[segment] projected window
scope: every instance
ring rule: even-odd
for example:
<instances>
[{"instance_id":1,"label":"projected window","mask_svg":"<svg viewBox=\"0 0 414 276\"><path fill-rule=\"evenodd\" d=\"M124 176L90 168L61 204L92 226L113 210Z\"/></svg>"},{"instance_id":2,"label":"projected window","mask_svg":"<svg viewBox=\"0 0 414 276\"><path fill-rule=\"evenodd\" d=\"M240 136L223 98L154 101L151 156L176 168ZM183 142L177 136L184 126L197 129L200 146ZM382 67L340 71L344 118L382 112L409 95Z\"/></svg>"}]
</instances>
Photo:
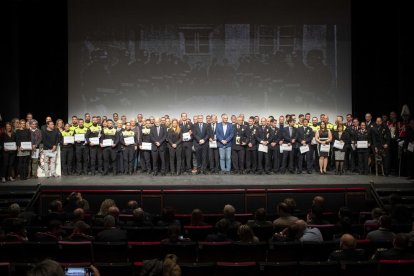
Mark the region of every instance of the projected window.
<instances>
[{"instance_id":1,"label":"projected window","mask_svg":"<svg viewBox=\"0 0 414 276\"><path fill-rule=\"evenodd\" d=\"M189 29L183 31L184 35L184 40L185 50L184 48L185 53L190 55L193 54L199 55L199 54L203 55L204 54L210 54L210 30L197 30Z\"/></svg>"},{"instance_id":2,"label":"projected window","mask_svg":"<svg viewBox=\"0 0 414 276\"><path fill-rule=\"evenodd\" d=\"M256 48L256 52L262 54L271 54L277 51L282 51L287 53L291 52L295 49L296 45L297 38L296 26L292 25L282 26L258 25L255 30L257 43Z\"/></svg>"}]
</instances>

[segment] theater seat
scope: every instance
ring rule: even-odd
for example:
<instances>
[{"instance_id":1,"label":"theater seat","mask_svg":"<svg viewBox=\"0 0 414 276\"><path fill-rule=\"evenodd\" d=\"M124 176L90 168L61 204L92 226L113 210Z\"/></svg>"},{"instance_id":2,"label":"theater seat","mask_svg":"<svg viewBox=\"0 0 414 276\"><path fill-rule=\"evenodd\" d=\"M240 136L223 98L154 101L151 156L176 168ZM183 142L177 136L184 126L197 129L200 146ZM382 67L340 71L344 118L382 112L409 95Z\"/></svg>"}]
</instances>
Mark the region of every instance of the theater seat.
<instances>
[{"instance_id":1,"label":"theater seat","mask_svg":"<svg viewBox=\"0 0 414 276\"><path fill-rule=\"evenodd\" d=\"M376 275L377 271L377 262L373 261L359 261L357 262L340 262L341 275L344 276L363 276Z\"/></svg>"},{"instance_id":2,"label":"theater seat","mask_svg":"<svg viewBox=\"0 0 414 276\"><path fill-rule=\"evenodd\" d=\"M232 243L230 242L199 242L199 262L208 262L227 261L231 261L233 260L232 251Z\"/></svg>"},{"instance_id":3,"label":"theater seat","mask_svg":"<svg viewBox=\"0 0 414 276\"><path fill-rule=\"evenodd\" d=\"M215 264L211 262L207 263L179 263L182 273L182 275L190 275L205 276L209 276L214 275L215 268Z\"/></svg>"},{"instance_id":4,"label":"theater seat","mask_svg":"<svg viewBox=\"0 0 414 276\"><path fill-rule=\"evenodd\" d=\"M92 244L90 241L76 242L62 241L58 241L59 250L59 254L58 258L59 262L66 263L93 263L92 250Z\"/></svg>"},{"instance_id":5,"label":"theater seat","mask_svg":"<svg viewBox=\"0 0 414 276\"><path fill-rule=\"evenodd\" d=\"M132 275L133 269L132 265L129 263L94 263L94 265L99 271L101 276L112 276L117 275L121 276L126 275Z\"/></svg>"},{"instance_id":6,"label":"theater seat","mask_svg":"<svg viewBox=\"0 0 414 276\"><path fill-rule=\"evenodd\" d=\"M128 244L125 242L92 242L94 257L94 262L105 263L124 263L128 261Z\"/></svg>"},{"instance_id":7,"label":"theater seat","mask_svg":"<svg viewBox=\"0 0 414 276\"><path fill-rule=\"evenodd\" d=\"M299 275L302 276L327 276L338 275L340 271L339 263L335 262L329 262L323 261L325 262L300 262L299 264L300 268L300 272Z\"/></svg>"},{"instance_id":8,"label":"theater seat","mask_svg":"<svg viewBox=\"0 0 414 276\"><path fill-rule=\"evenodd\" d=\"M244 262L249 261L262 262L266 261L267 254L268 244L267 242L251 243L236 242L234 243L233 244L233 253L233 261L236 262Z\"/></svg>"},{"instance_id":9,"label":"theater seat","mask_svg":"<svg viewBox=\"0 0 414 276\"><path fill-rule=\"evenodd\" d=\"M297 261L301 260L302 256L302 244L299 242L272 242L274 243L270 243L270 246L268 252L267 261L270 262L274 262L278 263L283 262L288 262Z\"/></svg>"},{"instance_id":10,"label":"theater seat","mask_svg":"<svg viewBox=\"0 0 414 276\"><path fill-rule=\"evenodd\" d=\"M298 267L299 267L297 262L261 262L263 263L259 263L260 271L263 273L260 275L267 276L273 276L277 275L290 276L297 276L298 274Z\"/></svg>"},{"instance_id":11,"label":"theater seat","mask_svg":"<svg viewBox=\"0 0 414 276\"><path fill-rule=\"evenodd\" d=\"M164 256L168 254L175 254L178 258L178 262L188 262L186 263L196 262L197 256L197 250L198 246L196 242L181 242L177 243L162 243L161 246L161 256Z\"/></svg>"},{"instance_id":12,"label":"theater seat","mask_svg":"<svg viewBox=\"0 0 414 276\"><path fill-rule=\"evenodd\" d=\"M193 241L201 241L205 240L208 234L212 233L214 228L210 225L202 226L192 226L188 225L183 227L186 235L186 237L190 238Z\"/></svg>"},{"instance_id":13,"label":"theater seat","mask_svg":"<svg viewBox=\"0 0 414 276\"><path fill-rule=\"evenodd\" d=\"M158 240L157 242L128 242L128 252L129 260L132 262L141 262L145 260L148 260L162 257L161 250L161 244Z\"/></svg>"},{"instance_id":14,"label":"theater seat","mask_svg":"<svg viewBox=\"0 0 414 276\"><path fill-rule=\"evenodd\" d=\"M4 263L0 263L0 275L9 276L11 275L10 265L11 264L6 262Z\"/></svg>"},{"instance_id":15,"label":"theater seat","mask_svg":"<svg viewBox=\"0 0 414 276\"><path fill-rule=\"evenodd\" d=\"M379 271L378 275L381 276L388 276L407 275L412 275L414 270L414 260L380 260L379 263Z\"/></svg>"},{"instance_id":16,"label":"theater seat","mask_svg":"<svg viewBox=\"0 0 414 276\"><path fill-rule=\"evenodd\" d=\"M216 267L216 271L215 275L218 276L241 276L239 275L248 276L254 276L259 274L259 269L256 262L217 262Z\"/></svg>"},{"instance_id":17,"label":"theater seat","mask_svg":"<svg viewBox=\"0 0 414 276\"><path fill-rule=\"evenodd\" d=\"M0 262L11 262L9 263L18 262L24 262L25 257L24 252L23 243L21 242L0 242Z\"/></svg>"}]
</instances>

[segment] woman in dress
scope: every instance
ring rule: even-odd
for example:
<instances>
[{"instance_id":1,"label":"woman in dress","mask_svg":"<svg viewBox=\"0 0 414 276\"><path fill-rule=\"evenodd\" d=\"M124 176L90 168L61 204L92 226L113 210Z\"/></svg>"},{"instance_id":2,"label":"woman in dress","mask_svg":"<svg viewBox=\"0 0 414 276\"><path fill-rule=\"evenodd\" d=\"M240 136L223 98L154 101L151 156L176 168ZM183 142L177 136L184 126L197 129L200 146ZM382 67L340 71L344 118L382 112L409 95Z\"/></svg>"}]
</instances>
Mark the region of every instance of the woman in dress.
<instances>
[{"instance_id":1,"label":"woman in dress","mask_svg":"<svg viewBox=\"0 0 414 276\"><path fill-rule=\"evenodd\" d=\"M3 149L3 160L1 169L0 174L1 172L1 182L4 183L6 182L6 179L10 181L14 181L13 175L15 158L16 156L16 150L6 150L4 146L5 143L11 143L16 142L16 137L14 132L13 131L12 125L9 121L5 125L5 131L1 134L0 141L1 148Z\"/></svg>"},{"instance_id":2,"label":"woman in dress","mask_svg":"<svg viewBox=\"0 0 414 276\"><path fill-rule=\"evenodd\" d=\"M338 124L333 134L334 141L338 141L343 145L343 149L334 148L334 152L336 169L335 174L338 175L342 175L344 171L343 168L345 157L346 146L347 146L350 139L348 131L344 131L344 127L343 124Z\"/></svg>"},{"instance_id":3,"label":"woman in dress","mask_svg":"<svg viewBox=\"0 0 414 276\"><path fill-rule=\"evenodd\" d=\"M318 144L319 161L320 173L324 174L328 173L326 171L328 163L328 159L330 151L331 150L322 150L321 152L321 147L325 147L325 144L329 146L331 141L332 141L332 135L331 130L327 129L326 124L325 122L321 122L320 125L320 129L315 134L315 138Z\"/></svg>"}]
</instances>

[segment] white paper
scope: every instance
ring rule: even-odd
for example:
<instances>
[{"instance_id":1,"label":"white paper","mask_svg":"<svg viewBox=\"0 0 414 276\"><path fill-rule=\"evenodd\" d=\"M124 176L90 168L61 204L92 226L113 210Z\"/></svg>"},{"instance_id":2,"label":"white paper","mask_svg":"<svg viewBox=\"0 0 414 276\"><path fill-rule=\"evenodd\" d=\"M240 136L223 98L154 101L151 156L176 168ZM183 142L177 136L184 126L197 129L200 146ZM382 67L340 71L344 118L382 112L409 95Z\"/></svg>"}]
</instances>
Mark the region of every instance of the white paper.
<instances>
[{"instance_id":1,"label":"white paper","mask_svg":"<svg viewBox=\"0 0 414 276\"><path fill-rule=\"evenodd\" d=\"M32 143L30 142L21 142L21 149L24 150L32 150Z\"/></svg>"},{"instance_id":2,"label":"white paper","mask_svg":"<svg viewBox=\"0 0 414 276\"><path fill-rule=\"evenodd\" d=\"M407 149L408 151L413 152L414 152L414 143L409 143Z\"/></svg>"},{"instance_id":3,"label":"white paper","mask_svg":"<svg viewBox=\"0 0 414 276\"><path fill-rule=\"evenodd\" d=\"M284 147L280 146L280 153L283 153L283 148Z\"/></svg>"},{"instance_id":4,"label":"white paper","mask_svg":"<svg viewBox=\"0 0 414 276\"><path fill-rule=\"evenodd\" d=\"M104 147L108 147L113 145L113 143L112 139L104 139L102 142L102 146Z\"/></svg>"},{"instance_id":5,"label":"white paper","mask_svg":"<svg viewBox=\"0 0 414 276\"><path fill-rule=\"evenodd\" d=\"M5 150L14 151L12 150L17 150L17 147L16 142L5 142L4 144L4 148Z\"/></svg>"},{"instance_id":6,"label":"white paper","mask_svg":"<svg viewBox=\"0 0 414 276\"><path fill-rule=\"evenodd\" d=\"M309 152L309 146L308 145L304 145L300 147L300 153L303 154L304 153Z\"/></svg>"},{"instance_id":7,"label":"white paper","mask_svg":"<svg viewBox=\"0 0 414 276\"><path fill-rule=\"evenodd\" d=\"M267 145L259 144L258 151L266 153L268 152L268 146Z\"/></svg>"},{"instance_id":8,"label":"white paper","mask_svg":"<svg viewBox=\"0 0 414 276\"><path fill-rule=\"evenodd\" d=\"M152 150L152 143L144 142L142 144L142 150Z\"/></svg>"},{"instance_id":9,"label":"white paper","mask_svg":"<svg viewBox=\"0 0 414 276\"><path fill-rule=\"evenodd\" d=\"M126 145L130 145L135 144L134 137L132 136L128 137L124 137L124 141Z\"/></svg>"},{"instance_id":10,"label":"white paper","mask_svg":"<svg viewBox=\"0 0 414 276\"><path fill-rule=\"evenodd\" d=\"M282 144L281 146L283 150L284 151L292 151L292 145L284 144Z\"/></svg>"},{"instance_id":11,"label":"white paper","mask_svg":"<svg viewBox=\"0 0 414 276\"><path fill-rule=\"evenodd\" d=\"M64 136L63 138L64 138L63 140L65 141L62 141L66 144L73 144L74 142L74 136Z\"/></svg>"},{"instance_id":12,"label":"white paper","mask_svg":"<svg viewBox=\"0 0 414 276\"><path fill-rule=\"evenodd\" d=\"M185 132L184 134L183 132L183 141L189 141L191 138L191 136L189 132Z\"/></svg>"},{"instance_id":13,"label":"white paper","mask_svg":"<svg viewBox=\"0 0 414 276\"><path fill-rule=\"evenodd\" d=\"M85 134L75 134L74 139L76 142L84 142L85 140Z\"/></svg>"},{"instance_id":14,"label":"white paper","mask_svg":"<svg viewBox=\"0 0 414 276\"><path fill-rule=\"evenodd\" d=\"M40 150L38 149L36 149L32 151L31 158L36 159L40 158L39 157Z\"/></svg>"},{"instance_id":15,"label":"white paper","mask_svg":"<svg viewBox=\"0 0 414 276\"><path fill-rule=\"evenodd\" d=\"M330 145L328 144L321 144L320 148L320 152L329 152L330 150Z\"/></svg>"},{"instance_id":16,"label":"white paper","mask_svg":"<svg viewBox=\"0 0 414 276\"><path fill-rule=\"evenodd\" d=\"M93 145L99 145L99 138L97 137L91 137L90 139L89 137L89 142Z\"/></svg>"},{"instance_id":17,"label":"white paper","mask_svg":"<svg viewBox=\"0 0 414 276\"><path fill-rule=\"evenodd\" d=\"M334 145L335 148L342 150L344 146L344 143L340 142L339 140L335 140Z\"/></svg>"},{"instance_id":18,"label":"white paper","mask_svg":"<svg viewBox=\"0 0 414 276\"><path fill-rule=\"evenodd\" d=\"M313 137L311 143L311 145L316 145L317 143L316 139L317 138Z\"/></svg>"},{"instance_id":19,"label":"white paper","mask_svg":"<svg viewBox=\"0 0 414 276\"><path fill-rule=\"evenodd\" d=\"M357 141L357 148L368 148L368 141Z\"/></svg>"},{"instance_id":20,"label":"white paper","mask_svg":"<svg viewBox=\"0 0 414 276\"><path fill-rule=\"evenodd\" d=\"M56 151L54 152L50 151L46 151L45 154L45 156L51 158L55 158L56 156Z\"/></svg>"},{"instance_id":21,"label":"white paper","mask_svg":"<svg viewBox=\"0 0 414 276\"><path fill-rule=\"evenodd\" d=\"M209 148L217 148L217 141L210 141L209 144Z\"/></svg>"}]
</instances>

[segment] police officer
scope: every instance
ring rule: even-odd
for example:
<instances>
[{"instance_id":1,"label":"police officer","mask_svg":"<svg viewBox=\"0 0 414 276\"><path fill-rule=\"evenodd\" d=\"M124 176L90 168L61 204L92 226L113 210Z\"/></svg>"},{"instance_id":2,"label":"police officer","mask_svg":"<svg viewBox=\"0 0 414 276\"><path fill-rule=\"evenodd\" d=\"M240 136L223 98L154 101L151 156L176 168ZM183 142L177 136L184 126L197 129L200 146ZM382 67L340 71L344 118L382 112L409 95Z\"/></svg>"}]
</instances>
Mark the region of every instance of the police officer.
<instances>
[{"instance_id":1,"label":"police officer","mask_svg":"<svg viewBox=\"0 0 414 276\"><path fill-rule=\"evenodd\" d=\"M247 138L246 143L247 143L246 150L246 173L251 174L252 174L256 173L257 167L257 142L256 137L258 130L257 126L255 126L255 119L252 115L248 121L248 126L246 129L247 133L246 134Z\"/></svg>"},{"instance_id":2,"label":"police officer","mask_svg":"<svg viewBox=\"0 0 414 276\"><path fill-rule=\"evenodd\" d=\"M142 170L143 173L147 172L147 174L151 174L152 170L151 159L151 150L144 150L142 146L142 143L151 143L150 136L150 130L152 126L151 121L150 119L146 119L144 122L143 126L141 127L139 140L140 156L140 162Z\"/></svg>"},{"instance_id":3,"label":"police officer","mask_svg":"<svg viewBox=\"0 0 414 276\"><path fill-rule=\"evenodd\" d=\"M312 152L310 149L311 149L311 143L314 136L314 133L312 129L308 125L308 121L307 119L303 119L303 126L298 128L297 131L297 140L301 147L302 146L308 146L310 150L302 154L299 149L298 152L298 174L302 173L303 165L303 161L305 158L306 164L307 173L310 174L312 173L312 160L311 156Z\"/></svg>"},{"instance_id":4,"label":"police officer","mask_svg":"<svg viewBox=\"0 0 414 276\"><path fill-rule=\"evenodd\" d=\"M375 126L371 128L372 131L371 136L375 154L381 155L383 159L383 163L384 171L385 176L388 176L390 172L390 154L389 147L391 140L391 134L389 128L383 124L383 121L381 117L377 117Z\"/></svg>"},{"instance_id":5,"label":"police officer","mask_svg":"<svg viewBox=\"0 0 414 276\"><path fill-rule=\"evenodd\" d=\"M89 129L89 127L94 123L91 121L91 117L90 113L85 113L85 117L84 126Z\"/></svg>"},{"instance_id":6,"label":"police officer","mask_svg":"<svg viewBox=\"0 0 414 276\"><path fill-rule=\"evenodd\" d=\"M268 146L270 141L272 140L270 128L266 124L266 118L262 116L261 120L261 124L258 129L258 133L256 137L256 141L260 144L265 145L263 146ZM264 171L266 174L270 174L270 163L269 152L258 151L258 174L263 174Z\"/></svg>"},{"instance_id":7,"label":"police officer","mask_svg":"<svg viewBox=\"0 0 414 276\"><path fill-rule=\"evenodd\" d=\"M127 122L125 126L125 129L121 131L120 136L120 142L123 146L124 147L123 154L123 162L124 174L127 174L132 175L133 171L133 163L135 152L136 148L137 150L138 137L135 132L131 129L131 123Z\"/></svg>"},{"instance_id":8,"label":"police officer","mask_svg":"<svg viewBox=\"0 0 414 276\"><path fill-rule=\"evenodd\" d=\"M290 173L294 173L294 156L295 150L297 146L297 128L294 127L295 122L292 118L287 121L289 125L285 127L282 131L281 135L281 139L283 142L283 144L291 145L292 149L289 151L283 151L283 156L281 170L282 175L286 172L286 168L288 165L288 169ZM288 160L289 158L289 164L287 164Z\"/></svg>"},{"instance_id":9,"label":"police officer","mask_svg":"<svg viewBox=\"0 0 414 276\"><path fill-rule=\"evenodd\" d=\"M181 119L180 126L183 138L182 149L182 165L181 167L183 171L183 173L188 172L186 173L192 174L191 173L192 159L191 161L192 153L193 140L192 131L191 132L192 125L190 121L189 121L187 117L187 113L181 113Z\"/></svg>"},{"instance_id":10,"label":"police officer","mask_svg":"<svg viewBox=\"0 0 414 276\"><path fill-rule=\"evenodd\" d=\"M112 120L108 120L107 122L107 126L102 129L100 140L100 145L103 149L103 162L104 168L103 175L107 175L109 170L110 165L112 166L113 174L114 175L116 175L117 171L116 154L117 156L117 148L119 141L119 134L113 126L113 122ZM112 140L111 145L103 144L105 140Z\"/></svg>"},{"instance_id":11,"label":"police officer","mask_svg":"<svg viewBox=\"0 0 414 276\"><path fill-rule=\"evenodd\" d=\"M92 119L92 124L88 129L87 133L86 134L86 140L89 146L90 156L91 175L95 175L96 174L96 170L97 168L99 173L102 173L103 168L102 167L102 150L99 144L99 139L101 134L102 129L100 125L98 124L98 120L97 116L93 116ZM98 140L96 143L92 143L90 138L97 138ZM98 167L96 167L96 164L98 164Z\"/></svg>"},{"instance_id":12,"label":"police officer","mask_svg":"<svg viewBox=\"0 0 414 276\"><path fill-rule=\"evenodd\" d=\"M88 129L84 126L84 120L82 119L78 119L78 127L74 129L75 140L76 140L76 136L77 134L82 137L82 138L75 142L76 164L76 171L78 175L81 175L82 173L86 175L87 174L88 160L89 152L88 154L88 149L86 145L86 139L85 141L86 134Z\"/></svg>"},{"instance_id":13,"label":"police officer","mask_svg":"<svg viewBox=\"0 0 414 276\"><path fill-rule=\"evenodd\" d=\"M72 164L73 160L74 144L72 143L64 143L64 137L69 137L69 136L73 137L74 133L70 129L70 124L66 123L64 127L64 130L60 133L61 139L60 143L61 147L61 160L62 174L65 175L71 175L72 173Z\"/></svg>"},{"instance_id":14,"label":"police officer","mask_svg":"<svg viewBox=\"0 0 414 276\"><path fill-rule=\"evenodd\" d=\"M366 127L366 122L361 122L360 127L360 128L357 133L356 137L356 141L366 141L368 144L368 148L357 148L358 157L359 173L360 174L368 174L368 165L369 149L370 145L369 138L369 133Z\"/></svg>"},{"instance_id":15,"label":"police officer","mask_svg":"<svg viewBox=\"0 0 414 276\"><path fill-rule=\"evenodd\" d=\"M243 174L244 170L245 150L247 139L247 128L244 124L243 117L239 115L236 120L236 124L233 129L233 133L232 150L231 156L232 160L232 164L234 171L231 173L238 174Z\"/></svg>"},{"instance_id":16,"label":"police officer","mask_svg":"<svg viewBox=\"0 0 414 276\"><path fill-rule=\"evenodd\" d=\"M78 128L78 120L77 116L72 116L72 123L70 127L70 130L74 132L75 129Z\"/></svg>"},{"instance_id":17,"label":"police officer","mask_svg":"<svg viewBox=\"0 0 414 276\"><path fill-rule=\"evenodd\" d=\"M276 126L278 126L277 121L276 119L271 119L270 122L271 135L272 139L270 142L269 149L269 155L272 173L278 173L280 169L280 140L281 142L280 135L280 129Z\"/></svg>"}]
</instances>

